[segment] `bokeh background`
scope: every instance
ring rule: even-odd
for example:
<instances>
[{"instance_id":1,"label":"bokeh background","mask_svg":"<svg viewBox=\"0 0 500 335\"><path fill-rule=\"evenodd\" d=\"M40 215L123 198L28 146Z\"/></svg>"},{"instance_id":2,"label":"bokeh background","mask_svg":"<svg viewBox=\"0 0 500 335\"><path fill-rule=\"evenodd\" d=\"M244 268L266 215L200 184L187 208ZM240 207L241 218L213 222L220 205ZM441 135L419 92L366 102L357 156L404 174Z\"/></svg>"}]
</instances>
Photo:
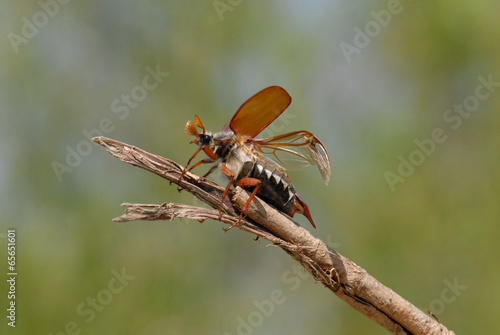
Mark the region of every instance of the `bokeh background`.
<instances>
[{"instance_id":1,"label":"bokeh background","mask_svg":"<svg viewBox=\"0 0 500 335\"><path fill-rule=\"evenodd\" d=\"M0 238L2 278L7 276L6 229L17 229L17 322L15 330L6 326L7 282L0 280L1 334L386 334L385 330L352 309L295 266L295 262L281 250L236 229L224 234L220 223L191 221L114 223L110 220L122 214L121 202L157 203L174 202L197 204L187 192L180 193L161 178L122 163L86 138L103 134L184 163L196 149L184 135L184 123L196 113L211 131L219 131L245 99L269 85L281 85L294 99L287 112L266 131L267 135L302 129L312 130L324 143L332 158L333 180L326 188L316 168L289 173L311 210L319 228L312 232L417 306L434 312L447 327L461 334L495 333L500 312L499 260L500 43L499 2L489 1L229 1L8 1L1 4L0 81ZM155 88L145 89L143 80L152 71L160 71ZM282 296L271 308L264 302L277 294ZM436 129L441 131L438 144L431 136ZM311 229L306 219L298 215L298 222ZM416 143L426 143L426 154ZM469 108L460 114L459 105Z\"/></svg>"}]
</instances>

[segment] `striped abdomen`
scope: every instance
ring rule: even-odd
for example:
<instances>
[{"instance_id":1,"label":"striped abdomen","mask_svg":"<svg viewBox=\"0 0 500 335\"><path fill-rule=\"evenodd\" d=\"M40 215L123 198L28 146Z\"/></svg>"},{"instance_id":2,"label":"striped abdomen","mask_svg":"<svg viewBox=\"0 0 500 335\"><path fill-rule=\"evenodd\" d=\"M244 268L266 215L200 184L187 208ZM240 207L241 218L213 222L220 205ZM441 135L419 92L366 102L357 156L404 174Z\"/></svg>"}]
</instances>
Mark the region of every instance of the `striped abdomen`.
<instances>
[{"instance_id":1,"label":"striped abdomen","mask_svg":"<svg viewBox=\"0 0 500 335\"><path fill-rule=\"evenodd\" d=\"M295 199L296 191L289 177L280 169L264 161L256 160L258 161L245 161L240 172L235 179L235 185L238 180L249 177L259 179L262 183L261 187L256 195L283 212L288 213L295 205Z\"/></svg>"}]
</instances>

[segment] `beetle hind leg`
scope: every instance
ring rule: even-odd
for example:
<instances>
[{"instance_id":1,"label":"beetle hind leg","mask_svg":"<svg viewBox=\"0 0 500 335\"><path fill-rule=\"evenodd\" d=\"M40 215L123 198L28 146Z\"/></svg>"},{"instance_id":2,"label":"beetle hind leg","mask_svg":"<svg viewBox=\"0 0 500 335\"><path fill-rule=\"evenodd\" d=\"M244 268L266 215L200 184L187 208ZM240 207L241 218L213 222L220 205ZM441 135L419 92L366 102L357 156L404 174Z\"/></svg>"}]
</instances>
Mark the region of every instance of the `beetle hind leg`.
<instances>
[{"instance_id":1,"label":"beetle hind leg","mask_svg":"<svg viewBox=\"0 0 500 335\"><path fill-rule=\"evenodd\" d=\"M243 178L239 180L238 179L237 185L243 187L255 187L255 188L252 192L249 198L241 210L241 213L237 222L232 225L228 228L223 228L224 231L228 231L241 222L241 221L246 214L246 210L247 210L249 205L259 190L262 184L262 181L258 179L254 178Z\"/></svg>"}]
</instances>

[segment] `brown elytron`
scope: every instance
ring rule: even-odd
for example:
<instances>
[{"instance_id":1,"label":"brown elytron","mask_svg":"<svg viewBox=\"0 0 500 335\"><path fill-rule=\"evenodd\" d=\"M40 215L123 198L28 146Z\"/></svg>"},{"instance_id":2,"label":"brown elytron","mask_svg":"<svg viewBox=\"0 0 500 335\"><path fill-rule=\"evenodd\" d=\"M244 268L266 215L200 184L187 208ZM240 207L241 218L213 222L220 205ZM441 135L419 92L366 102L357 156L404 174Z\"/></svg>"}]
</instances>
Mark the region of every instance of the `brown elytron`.
<instances>
[{"instance_id":1,"label":"brown elytron","mask_svg":"<svg viewBox=\"0 0 500 335\"><path fill-rule=\"evenodd\" d=\"M242 209L240 219L242 219L252 199L256 195L279 210L293 217L296 212L303 214L316 227L309 211L308 207L296 191L291 180L283 170L287 167L305 167L313 165L317 165L325 183L328 184L331 176L331 167L328 153L319 139L308 131L296 131L268 138L254 138L278 117L291 104L291 97L284 89L278 86L271 86L257 93L246 101L236 112L229 123L225 125L221 132L213 134L207 133L199 117L195 114L195 122L188 121L185 128L187 134L192 134L196 138L190 142L196 144L200 147L189 160L180 177L181 178L194 157L202 150L209 156L193 165L188 171L204 163L215 163L203 177L207 176L218 167L230 179L222 197L223 201L232 185L247 188L253 191L248 201ZM203 131L198 133L196 126ZM219 216L223 212L221 207ZM231 229L234 225L224 230Z\"/></svg>"}]
</instances>

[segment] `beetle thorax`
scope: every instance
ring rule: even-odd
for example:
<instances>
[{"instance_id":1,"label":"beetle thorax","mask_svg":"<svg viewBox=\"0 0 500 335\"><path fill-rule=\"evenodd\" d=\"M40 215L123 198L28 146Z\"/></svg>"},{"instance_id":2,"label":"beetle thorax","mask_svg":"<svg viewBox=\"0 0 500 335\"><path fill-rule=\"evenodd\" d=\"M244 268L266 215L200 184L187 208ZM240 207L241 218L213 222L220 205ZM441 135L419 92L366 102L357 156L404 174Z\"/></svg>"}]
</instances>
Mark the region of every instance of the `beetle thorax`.
<instances>
[{"instance_id":1,"label":"beetle thorax","mask_svg":"<svg viewBox=\"0 0 500 335\"><path fill-rule=\"evenodd\" d=\"M224 160L235 143L235 138L234 134L231 130L230 132L223 132L217 133L211 136L211 141L207 146L215 153L218 158Z\"/></svg>"}]
</instances>

